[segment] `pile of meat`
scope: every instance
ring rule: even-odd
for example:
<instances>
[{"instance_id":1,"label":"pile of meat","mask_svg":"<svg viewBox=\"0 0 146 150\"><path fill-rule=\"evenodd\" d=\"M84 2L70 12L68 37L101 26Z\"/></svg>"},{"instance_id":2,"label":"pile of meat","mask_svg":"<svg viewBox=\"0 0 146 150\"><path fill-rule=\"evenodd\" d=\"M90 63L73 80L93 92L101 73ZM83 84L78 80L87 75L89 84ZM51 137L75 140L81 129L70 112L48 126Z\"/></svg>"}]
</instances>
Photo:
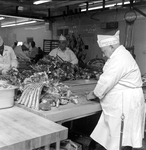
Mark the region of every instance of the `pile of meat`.
<instances>
[{"instance_id":1,"label":"pile of meat","mask_svg":"<svg viewBox=\"0 0 146 150\"><path fill-rule=\"evenodd\" d=\"M18 86L16 97L16 102L19 104L25 105L27 107L38 110L42 109L43 110L50 110L52 106L53 107L59 107L59 105L64 105L70 102L77 104L78 103L77 96L72 93L67 86L60 82L60 81L50 78L49 77L45 71L43 72L38 72L28 71L28 70L21 73L16 70L13 69L9 71L7 75L1 75L0 77L1 81L7 82L7 84Z\"/></svg>"},{"instance_id":2,"label":"pile of meat","mask_svg":"<svg viewBox=\"0 0 146 150\"><path fill-rule=\"evenodd\" d=\"M70 63L63 61L60 57L54 58L56 57L47 56L42 59L36 64L30 64L29 68L32 68L29 70L25 70L21 71L21 72L15 69L11 69L7 74L8 75L0 75L0 80L5 81L9 84L17 86L18 88L16 96L17 103L24 105L27 107L38 110L40 109L45 110L50 110L52 106L53 107L59 107L59 105L64 105L70 102L74 103L78 103L77 96L72 93L68 88L68 87L61 83L61 82L65 80L86 79L95 78L99 76L100 72L93 71L91 72L87 69L83 69L77 66L75 66Z\"/></svg>"},{"instance_id":3,"label":"pile of meat","mask_svg":"<svg viewBox=\"0 0 146 150\"><path fill-rule=\"evenodd\" d=\"M32 78L36 78L36 74L35 77L34 76L27 80L28 83L26 84L22 90L22 94L21 95L18 99L17 103L24 105L27 107L38 110L40 109L45 110L50 110L52 106L53 107L59 107L59 105L64 105L70 102L77 103L78 103L77 96L73 95L71 91L69 90L67 86L59 82L52 80L48 80L45 82L30 82ZM41 81L45 80L45 76L43 76L42 77ZM38 77L40 78L39 74ZM41 74L43 75L43 73Z\"/></svg>"},{"instance_id":4,"label":"pile of meat","mask_svg":"<svg viewBox=\"0 0 146 150\"><path fill-rule=\"evenodd\" d=\"M31 66L33 70L37 71L35 72L40 72L44 71L48 73L49 78L57 79L61 81L68 80L85 79L96 78L96 76L100 73L102 73L98 71L100 70L94 70L84 69L78 66L74 65L71 64L71 63L64 61L59 57L54 57L47 55L42 59L35 65Z\"/></svg>"},{"instance_id":5,"label":"pile of meat","mask_svg":"<svg viewBox=\"0 0 146 150\"><path fill-rule=\"evenodd\" d=\"M143 85L144 87L146 84L146 73L142 75L142 79Z\"/></svg>"}]
</instances>

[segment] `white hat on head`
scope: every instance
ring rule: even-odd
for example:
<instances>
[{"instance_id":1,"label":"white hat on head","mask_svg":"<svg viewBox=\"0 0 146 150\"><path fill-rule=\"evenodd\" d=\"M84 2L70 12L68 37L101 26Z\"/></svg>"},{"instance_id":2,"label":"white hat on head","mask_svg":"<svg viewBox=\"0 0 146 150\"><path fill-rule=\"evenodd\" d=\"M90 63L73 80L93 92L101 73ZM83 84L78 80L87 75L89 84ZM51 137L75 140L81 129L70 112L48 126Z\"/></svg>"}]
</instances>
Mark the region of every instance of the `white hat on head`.
<instances>
[{"instance_id":1,"label":"white hat on head","mask_svg":"<svg viewBox=\"0 0 146 150\"><path fill-rule=\"evenodd\" d=\"M0 46L4 45L3 44L3 40L1 36L0 37Z\"/></svg>"},{"instance_id":2,"label":"white hat on head","mask_svg":"<svg viewBox=\"0 0 146 150\"><path fill-rule=\"evenodd\" d=\"M97 40L99 47L103 47L116 44L120 43L119 40L119 35L120 31L119 30L114 34L116 35L111 36L113 35L97 35L98 41Z\"/></svg>"},{"instance_id":3,"label":"white hat on head","mask_svg":"<svg viewBox=\"0 0 146 150\"><path fill-rule=\"evenodd\" d=\"M61 34L60 38L59 36L59 41L65 41L66 39L66 37L65 37Z\"/></svg>"}]
</instances>

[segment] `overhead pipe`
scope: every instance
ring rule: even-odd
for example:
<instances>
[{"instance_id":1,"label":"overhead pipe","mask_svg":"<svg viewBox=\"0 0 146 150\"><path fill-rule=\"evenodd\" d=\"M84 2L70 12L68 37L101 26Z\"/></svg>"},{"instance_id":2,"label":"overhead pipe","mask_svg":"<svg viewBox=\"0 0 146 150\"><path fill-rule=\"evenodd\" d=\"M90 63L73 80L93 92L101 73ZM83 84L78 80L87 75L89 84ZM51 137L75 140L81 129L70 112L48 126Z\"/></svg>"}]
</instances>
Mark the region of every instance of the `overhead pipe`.
<instances>
[{"instance_id":1,"label":"overhead pipe","mask_svg":"<svg viewBox=\"0 0 146 150\"><path fill-rule=\"evenodd\" d=\"M130 0L130 9L134 8L133 7L133 0Z\"/></svg>"},{"instance_id":2,"label":"overhead pipe","mask_svg":"<svg viewBox=\"0 0 146 150\"><path fill-rule=\"evenodd\" d=\"M125 0L122 0L122 6L124 6L124 4Z\"/></svg>"},{"instance_id":3,"label":"overhead pipe","mask_svg":"<svg viewBox=\"0 0 146 150\"><path fill-rule=\"evenodd\" d=\"M103 0L103 1L102 5L104 10L105 7L105 0Z\"/></svg>"},{"instance_id":4,"label":"overhead pipe","mask_svg":"<svg viewBox=\"0 0 146 150\"><path fill-rule=\"evenodd\" d=\"M90 3L86 2L86 12L88 12L89 4Z\"/></svg>"},{"instance_id":5,"label":"overhead pipe","mask_svg":"<svg viewBox=\"0 0 146 150\"><path fill-rule=\"evenodd\" d=\"M146 17L146 14L137 8L135 7L133 7L133 10L137 11L139 13L145 17Z\"/></svg>"},{"instance_id":6,"label":"overhead pipe","mask_svg":"<svg viewBox=\"0 0 146 150\"><path fill-rule=\"evenodd\" d=\"M85 14L85 12L81 12L81 8L79 8L79 13L75 14L77 13L69 14L70 13L66 14L65 11L63 14L54 16L51 16L51 13L49 16L49 9L48 12L48 16L36 16L36 14L31 14L31 16L24 14L8 14L6 15L13 16L24 17L28 18L41 19L45 21L46 19L46 21L57 18L66 17L66 15L74 15ZM134 6L142 6L146 5L146 2L145 1L141 2L133 3L132 2L131 0L132 5L136 11L136 8L137 10L137 12L141 13L144 17L145 15L145 14L137 8ZM92 10L87 12L90 13L96 12L92 15L92 19L95 14L100 12L104 10L106 11L110 9L109 8L105 8L105 0L103 0L103 7L102 9ZM130 8L130 4L126 4L121 6L123 7L121 8L117 8L120 9L121 9L125 7ZM69 6L66 7L68 12L69 12ZM5 15L4 13L3 15ZM94 19L96 19L95 17Z\"/></svg>"},{"instance_id":7,"label":"overhead pipe","mask_svg":"<svg viewBox=\"0 0 146 150\"><path fill-rule=\"evenodd\" d=\"M48 12L48 17L51 17L51 12L49 7Z\"/></svg>"},{"instance_id":8,"label":"overhead pipe","mask_svg":"<svg viewBox=\"0 0 146 150\"><path fill-rule=\"evenodd\" d=\"M16 6L16 10L15 8L16 14L18 14L18 7L20 6Z\"/></svg>"}]
</instances>

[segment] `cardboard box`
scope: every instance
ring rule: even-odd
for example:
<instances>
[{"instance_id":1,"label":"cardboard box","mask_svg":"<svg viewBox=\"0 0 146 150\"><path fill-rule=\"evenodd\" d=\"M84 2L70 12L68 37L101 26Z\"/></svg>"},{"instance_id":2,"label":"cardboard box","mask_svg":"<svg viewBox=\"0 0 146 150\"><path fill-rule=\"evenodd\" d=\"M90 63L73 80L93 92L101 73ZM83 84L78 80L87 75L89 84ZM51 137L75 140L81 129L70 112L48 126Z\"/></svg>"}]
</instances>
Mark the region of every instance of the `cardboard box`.
<instances>
[{"instance_id":1,"label":"cardboard box","mask_svg":"<svg viewBox=\"0 0 146 150\"><path fill-rule=\"evenodd\" d=\"M89 150L89 146L91 141L91 138L89 137L83 136L79 136L81 137L76 137L78 138L74 139L75 142L82 145L82 149L85 150Z\"/></svg>"},{"instance_id":2,"label":"cardboard box","mask_svg":"<svg viewBox=\"0 0 146 150\"><path fill-rule=\"evenodd\" d=\"M82 145L78 143L68 139L66 140L61 141L60 146L60 150L82 150ZM51 150L55 150L55 145L52 145Z\"/></svg>"},{"instance_id":3,"label":"cardboard box","mask_svg":"<svg viewBox=\"0 0 146 150\"><path fill-rule=\"evenodd\" d=\"M68 150L82 150L82 145L78 143L71 140L65 140L63 141L62 141L60 145L61 149Z\"/></svg>"}]
</instances>

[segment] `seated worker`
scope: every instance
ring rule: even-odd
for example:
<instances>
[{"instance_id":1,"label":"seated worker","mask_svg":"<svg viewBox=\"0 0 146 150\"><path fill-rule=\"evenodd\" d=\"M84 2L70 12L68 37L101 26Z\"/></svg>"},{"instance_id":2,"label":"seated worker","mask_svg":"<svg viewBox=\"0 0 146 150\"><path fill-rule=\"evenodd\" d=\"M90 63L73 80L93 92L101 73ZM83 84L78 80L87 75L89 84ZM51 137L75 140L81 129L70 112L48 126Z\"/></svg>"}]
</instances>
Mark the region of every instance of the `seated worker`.
<instances>
[{"instance_id":1,"label":"seated worker","mask_svg":"<svg viewBox=\"0 0 146 150\"><path fill-rule=\"evenodd\" d=\"M23 52L22 49L21 45L17 46L15 46L14 51L16 55L17 59L21 61L21 60L26 61L30 61L30 58L26 55L27 54Z\"/></svg>"},{"instance_id":2,"label":"seated worker","mask_svg":"<svg viewBox=\"0 0 146 150\"><path fill-rule=\"evenodd\" d=\"M30 56L29 56L32 61L36 63L36 56L37 56L39 52L38 51L38 47L37 49L36 45L34 41L31 41L29 44L30 52Z\"/></svg>"},{"instance_id":3,"label":"seated worker","mask_svg":"<svg viewBox=\"0 0 146 150\"><path fill-rule=\"evenodd\" d=\"M30 56L29 46L27 42L25 42L27 41L23 42L22 47L21 45L22 50L25 54L27 57L31 57Z\"/></svg>"},{"instance_id":4,"label":"seated worker","mask_svg":"<svg viewBox=\"0 0 146 150\"><path fill-rule=\"evenodd\" d=\"M0 74L6 74L7 72L8 71L12 68L17 68L18 66L18 64L16 56L14 50L13 51L12 47L6 45L5 46L2 38L0 35Z\"/></svg>"},{"instance_id":5,"label":"seated worker","mask_svg":"<svg viewBox=\"0 0 146 150\"><path fill-rule=\"evenodd\" d=\"M52 56L56 57L57 55L65 61L72 63L74 65L78 64L78 60L76 56L73 51L68 48L67 45L67 40L66 39L62 34L59 39L59 43L58 47L52 50L49 54L51 56Z\"/></svg>"},{"instance_id":6,"label":"seated worker","mask_svg":"<svg viewBox=\"0 0 146 150\"><path fill-rule=\"evenodd\" d=\"M42 47L38 47L38 54L36 56L36 62L37 62L44 57L44 53L42 49L40 48Z\"/></svg>"},{"instance_id":7,"label":"seated worker","mask_svg":"<svg viewBox=\"0 0 146 150\"><path fill-rule=\"evenodd\" d=\"M23 43L21 47L23 52L28 51L29 51L29 46L27 42L26 41L24 42Z\"/></svg>"},{"instance_id":8,"label":"seated worker","mask_svg":"<svg viewBox=\"0 0 146 150\"><path fill-rule=\"evenodd\" d=\"M12 46L13 49L17 46L18 42L19 41L15 41L13 45Z\"/></svg>"}]
</instances>

